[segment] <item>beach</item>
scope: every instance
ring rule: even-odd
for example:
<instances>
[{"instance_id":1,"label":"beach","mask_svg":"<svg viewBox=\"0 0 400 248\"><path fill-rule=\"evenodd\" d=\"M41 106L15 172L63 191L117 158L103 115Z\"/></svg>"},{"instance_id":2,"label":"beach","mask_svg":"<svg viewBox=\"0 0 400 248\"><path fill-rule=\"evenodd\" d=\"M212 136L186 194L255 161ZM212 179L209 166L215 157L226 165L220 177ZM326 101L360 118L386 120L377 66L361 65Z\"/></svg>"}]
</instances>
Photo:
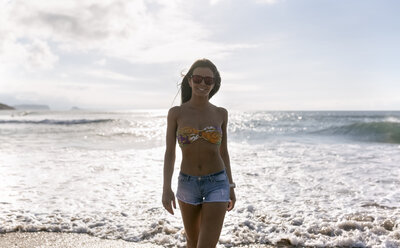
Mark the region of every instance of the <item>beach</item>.
<instances>
[{"instance_id":1,"label":"beach","mask_svg":"<svg viewBox=\"0 0 400 248\"><path fill-rule=\"evenodd\" d=\"M68 233L61 233L39 232L29 233L13 232L15 233L0 234L0 247L15 248L34 248L38 247L43 248L115 248L152 248L163 247L154 244L146 243L136 243L119 240L110 240L97 238L86 234ZM239 246L243 248L272 248L278 246L266 245L260 245L252 244L254 245L243 246Z\"/></svg>"},{"instance_id":2,"label":"beach","mask_svg":"<svg viewBox=\"0 0 400 248\"><path fill-rule=\"evenodd\" d=\"M116 248L144 248L161 247L154 244L140 244L119 240L110 240L94 237L86 234L68 233L40 232L34 232L30 233L24 232L12 232L14 233L0 234L0 247L9 248L32 248L36 247L45 248Z\"/></svg>"},{"instance_id":3,"label":"beach","mask_svg":"<svg viewBox=\"0 0 400 248\"><path fill-rule=\"evenodd\" d=\"M234 181L238 184L236 190L237 202L235 208L226 215L218 247L261 247L281 245L307 247L400 247L400 171L397 167L400 163L400 112L372 112L308 111L282 112L266 111L250 112L230 111L228 130L228 144ZM153 111L6 111L0 113L0 234L0 247L6 247L13 242L41 243L60 242L86 244L98 243L110 247L139 247L143 245L166 247L185 247L185 239L179 206L173 215L168 214L161 205L163 161L165 149L166 110ZM176 190L181 154L178 147L171 189Z\"/></svg>"}]
</instances>

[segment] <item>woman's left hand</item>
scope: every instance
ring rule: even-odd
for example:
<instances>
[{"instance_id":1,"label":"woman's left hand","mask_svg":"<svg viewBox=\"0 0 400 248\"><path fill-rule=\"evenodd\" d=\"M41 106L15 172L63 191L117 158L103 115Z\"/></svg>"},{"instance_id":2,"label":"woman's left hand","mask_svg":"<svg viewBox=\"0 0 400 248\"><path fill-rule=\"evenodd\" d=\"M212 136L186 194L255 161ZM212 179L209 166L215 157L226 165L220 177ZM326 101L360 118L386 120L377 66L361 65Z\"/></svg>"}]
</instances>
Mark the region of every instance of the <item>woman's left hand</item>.
<instances>
[{"instance_id":1,"label":"woman's left hand","mask_svg":"<svg viewBox=\"0 0 400 248\"><path fill-rule=\"evenodd\" d=\"M235 206L236 198L235 193L233 188L231 188L230 191L230 200L228 206L227 211L231 211L234 207Z\"/></svg>"}]
</instances>

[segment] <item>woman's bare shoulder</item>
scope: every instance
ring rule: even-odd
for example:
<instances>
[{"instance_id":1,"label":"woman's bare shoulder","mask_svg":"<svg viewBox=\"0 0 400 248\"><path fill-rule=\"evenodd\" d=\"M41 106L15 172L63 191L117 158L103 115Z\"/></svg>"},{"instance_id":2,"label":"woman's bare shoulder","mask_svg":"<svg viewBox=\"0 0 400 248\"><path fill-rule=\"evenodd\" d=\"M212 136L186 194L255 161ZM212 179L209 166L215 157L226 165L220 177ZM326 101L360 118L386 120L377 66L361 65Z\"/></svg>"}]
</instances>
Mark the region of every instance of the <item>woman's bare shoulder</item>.
<instances>
[{"instance_id":1,"label":"woman's bare shoulder","mask_svg":"<svg viewBox=\"0 0 400 248\"><path fill-rule=\"evenodd\" d=\"M218 113L224 116L227 116L228 114L228 112L225 108L221 107L216 107L218 112L220 112Z\"/></svg>"},{"instance_id":2,"label":"woman's bare shoulder","mask_svg":"<svg viewBox=\"0 0 400 248\"><path fill-rule=\"evenodd\" d=\"M218 106L215 105L210 103L211 109L214 109L212 110L216 111L221 114L228 113L226 109L222 107Z\"/></svg>"},{"instance_id":3,"label":"woman's bare shoulder","mask_svg":"<svg viewBox=\"0 0 400 248\"><path fill-rule=\"evenodd\" d=\"M170 112L176 112L180 110L181 108L181 106L174 106L170 108L169 111Z\"/></svg>"},{"instance_id":4,"label":"woman's bare shoulder","mask_svg":"<svg viewBox=\"0 0 400 248\"><path fill-rule=\"evenodd\" d=\"M181 110L181 106L173 106L175 107L171 107L168 112L168 116L170 117L177 118Z\"/></svg>"}]
</instances>

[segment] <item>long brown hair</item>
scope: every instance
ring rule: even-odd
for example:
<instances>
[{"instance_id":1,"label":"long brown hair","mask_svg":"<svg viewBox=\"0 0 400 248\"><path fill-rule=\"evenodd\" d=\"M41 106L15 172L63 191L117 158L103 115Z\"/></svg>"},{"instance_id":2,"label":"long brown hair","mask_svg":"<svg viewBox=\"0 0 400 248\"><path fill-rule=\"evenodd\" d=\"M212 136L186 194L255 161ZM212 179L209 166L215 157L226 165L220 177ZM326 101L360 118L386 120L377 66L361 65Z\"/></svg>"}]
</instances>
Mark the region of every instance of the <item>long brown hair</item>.
<instances>
[{"instance_id":1,"label":"long brown hair","mask_svg":"<svg viewBox=\"0 0 400 248\"><path fill-rule=\"evenodd\" d=\"M204 58L196 61L193 64L182 80L181 87L181 104L182 104L190 100L192 95L192 90L189 84L189 80L194 70L199 67L204 67L208 68L213 72L214 76L214 83L215 81L214 87L211 91L209 95L209 99L219 90L221 82L221 78L219 72L216 67L210 60Z\"/></svg>"}]
</instances>

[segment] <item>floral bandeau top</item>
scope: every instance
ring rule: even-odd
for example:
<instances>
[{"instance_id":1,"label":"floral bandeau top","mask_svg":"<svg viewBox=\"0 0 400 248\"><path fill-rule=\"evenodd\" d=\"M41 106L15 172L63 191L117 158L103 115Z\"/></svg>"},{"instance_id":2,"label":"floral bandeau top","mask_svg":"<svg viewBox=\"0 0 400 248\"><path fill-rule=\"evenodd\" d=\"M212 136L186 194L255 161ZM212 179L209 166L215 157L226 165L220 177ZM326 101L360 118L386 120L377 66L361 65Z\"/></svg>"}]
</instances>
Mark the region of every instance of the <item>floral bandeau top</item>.
<instances>
[{"instance_id":1,"label":"floral bandeau top","mask_svg":"<svg viewBox=\"0 0 400 248\"><path fill-rule=\"evenodd\" d=\"M177 132L177 140L181 148L182 147L192 143L201 138L209 142L217 145L221 144L222 138L222 129L217 127L212 126L208 126L204 128L199 130L195 128L189 127L183 127L178 129Z\"/></svg>"}]
</instances>

